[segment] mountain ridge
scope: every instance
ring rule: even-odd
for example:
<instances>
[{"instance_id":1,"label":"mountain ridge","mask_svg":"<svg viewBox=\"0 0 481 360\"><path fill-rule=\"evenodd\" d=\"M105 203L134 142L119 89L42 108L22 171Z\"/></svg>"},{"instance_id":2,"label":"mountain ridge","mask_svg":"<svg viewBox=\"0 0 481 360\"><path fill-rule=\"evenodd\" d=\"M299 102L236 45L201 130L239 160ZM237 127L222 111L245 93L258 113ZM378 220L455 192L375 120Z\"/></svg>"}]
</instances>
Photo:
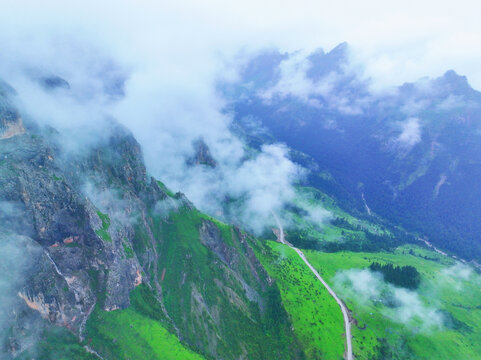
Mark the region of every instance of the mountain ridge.
<instances>
[{"instance_id":1,"label":"mountain ridge","mask_svg":"<svg viewBox=\"0 0 481 360\"><path fill-rule=\"evenodd\" d=\"M0 140L0 194L5 230L9 246L22 249L26 240L34 250L30 260L18 255L25 265L12 298L14 312L6 313L5 325L9 336L3 339L8 357L35 353L31 338L59 327L67 329L78 338L79 344L108 358L121 358L137 353L139 344L132 347L130 338L123 338L121 343L100 340L110 336L103 324L128 328L124 321L146 315L152 326L160 326L181 339L183 345L209 358L236 358L247 351L259 358L269 358L275 354L290 354L288 358L300 358L303 352L296 347L289 319L279 300L278 290L258 261L250 246L253 239L239 230L219 222L199 212L181 193L173 194L163 184L148 176L139 145L127 129L109 120L104 127L108 130L98 142L78 152L63 152L62 134L51 128L41 128L30 118L24 121L25 131ZM21 123L20 111L12 118L12 108L2 109L1 118L10 124ZM38 329L30 327L29 320L36 313ZM157 344L146 345L155 356ZM243 330L232 336L235 324ZM110 316L119 312L127 317ZM275 320L269 313L277 310ZM15 317L15 311L24 315ZM271 332L280 334L273 338Z\"/></svg>"},{"instance_id":2,"label":"mountain ridge","mask_svg":"<svg viewBox=\"0 0 481 360\"><path fill-rule=\"evenodd\" d=\"M347 191L359 209L364 206L364 198L371 210L412 232L428 237L433 244L468 260L479 260L481 255L476 217L481 208L477 195L481 190L474 180L478 177L481 152L479 148L481 93L471 88L466 78L451 70L436 79L422 79L414 83L406 83L387 92L370 93L368 83L347 66L336 67L336 62L344 63L347 59L336 50L333 54L320 52L315 53L320 72L330 68L325 75L314 81L309 73L316 64L310 61L310 56L298 59L297 54L285 54L265 74L281 73L288 63L295 71L297 82L292 84L277 77L270 78L253 88L249 85L257 75L250 72L241 73L239 82L222 85L227 89L224 93L229 100L228 111L233 114L236 126L241 126L246 134L254 134L257 129L262 128L266 138L287 143L290 148L303 152L314 159L321 172L329 173L343 189L338 194ZM258 123L257 128L249 127L244 119L252 119L249 124ZM306 61L310 63L311 69L301 66ZM250 62L254 64L259 60L255 58ZM256 72L263 72L260 65Z\"/></svg>"}]
</instances>

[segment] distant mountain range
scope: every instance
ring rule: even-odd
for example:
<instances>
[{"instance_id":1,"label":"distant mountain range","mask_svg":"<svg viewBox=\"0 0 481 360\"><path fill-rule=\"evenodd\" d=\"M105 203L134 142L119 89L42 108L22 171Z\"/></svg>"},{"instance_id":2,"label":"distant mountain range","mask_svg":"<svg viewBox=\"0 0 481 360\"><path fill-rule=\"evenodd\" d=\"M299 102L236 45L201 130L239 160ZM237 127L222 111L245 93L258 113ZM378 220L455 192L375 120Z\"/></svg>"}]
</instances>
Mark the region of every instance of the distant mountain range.
<instances>
[{"instance_id":1,"label":"distant mountain range","mask_svg":"<svg viewBox=\"0 0 481 360\"><path fill-rule=\"evenodd\" d=\"M425 78L380 92L371 90L369 80L363 79L350 64L348 44L342 44L326 54L321 50L308 54L268 51L259 54L242 67L240 80L233 84L223 84L219 87L230 101L227 111L234 113L235 123L244 133L263 137L267 141L282 141L292 148L311 156L315 163L311 170L310 183L346 202L345 207L379 215L447 251L469 260L481 261L481 181L481 93L471 88L467 79L451 70L436 79ZM328 176L338 185L336 189L329 189L322 183Z\"/></svg>"}]
</instances>

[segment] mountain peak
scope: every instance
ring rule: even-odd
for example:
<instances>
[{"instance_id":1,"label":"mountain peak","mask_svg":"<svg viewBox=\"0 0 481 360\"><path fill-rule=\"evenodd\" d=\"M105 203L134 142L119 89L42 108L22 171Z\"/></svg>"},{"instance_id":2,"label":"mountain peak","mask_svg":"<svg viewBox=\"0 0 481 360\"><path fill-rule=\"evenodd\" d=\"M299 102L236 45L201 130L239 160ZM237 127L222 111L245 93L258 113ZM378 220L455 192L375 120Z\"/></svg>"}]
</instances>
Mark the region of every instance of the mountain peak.
<instances>
[{"instance_id":1,"label":"mountain peak","mask_svg":"<svg viewBox=\"0 0 481 360\"><path fill-rule=\"evenodd\" d=\"M472 90L472 89L468 81L466 76L460 75L453 70L452 69L445 72L444 75L436 79L435 80L436 84L444 87L448 87L451 91L461 93Z\"/></svg>"},{"instance_id":2,"label":"mountain peak","mask_svg":"<svg viewBox=\"0 0 481 360\"><path fill-rule=\"evenodd\" d=\"M64 79L60 77L55 75L50 75L52 76L46 76L42 77L39 79L39 83L45 90L49 90L60 89L69 90L70 86L69 82Z\"/></svg>"},{"instance_id":3,"label":"mountain peak","mask_svg":"<svg viewBox=\"0 0 481 360\"><path fill-rule=\"evenodd\" d=\"M319 49L310 54L307 59L311 62L311 66L307 72L307 76L315 81L316 81L327 75L332 72L340 72L343 65L347 62L349 46L347 42L343 42L338 45L329 52L325 53L323 49Z\"/></svg>"},{"instance_id":4,"label":"mountain peak","mask_svg":"<svg viewBox=\"0 0 481 360\"><path fill-rule=\"evenodd\" d=\"M344 56L348 54L347 53L349 49L349 44L346 42L342 42L333 48L329 53L329 54L336 55Z\"/></svg>"},{"instance_id":5,"label":"mountain peak","mask_svg":"<svg viewBox=\"0 0 481 360\"><path fill-rule=\"evenodd\" d=\"M187 161L187 164L192 166L195 165L204 165L213 168L217 166L217 163L211 154L210 149L203 139L204 138L199 138L193 142L193 147L195 152L194 156Z\"/></svg>"}]
</instances>

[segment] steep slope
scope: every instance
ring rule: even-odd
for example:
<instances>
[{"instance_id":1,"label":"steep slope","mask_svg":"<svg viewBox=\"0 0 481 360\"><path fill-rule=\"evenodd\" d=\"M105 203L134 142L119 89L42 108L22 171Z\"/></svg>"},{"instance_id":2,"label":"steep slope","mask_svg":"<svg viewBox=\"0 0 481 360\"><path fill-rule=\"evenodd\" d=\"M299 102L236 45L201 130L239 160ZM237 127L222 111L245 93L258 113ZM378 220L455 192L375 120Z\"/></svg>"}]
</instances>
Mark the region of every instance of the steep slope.
<instances>
[{"instance_id":1,"label":"steep slope","mask_svg":"<svg viewBox=\"0 0 481 360\"><path fill-rule=\"evenodd\" d=\"M7 282L9 286L2 315L2 347L7 358L19 358L42 354L43 358L90 358L100 356L105 359L140 358L201 358L195 352L207 358L239 359L301 358L303 354L291 329L290 320L282 305L279 290L257 259L251 247L255 239L238 229L221 223L201 213L181 194L172 194L159 182L147 176L139 145L126 129L112 121L98 125L102 130L85 147L64 149L65 137L54 129L36 124L33 118L23 118L15 105L15 90L3 83L0 95L0 154L0 188L2 253L11 258ZM58 344L54 352L51 344Z\"/></svg>"},{"instance_id":2,"label":"steep slope","mask_svg":"<svg viewBox=\"0 0 481 360\"><path fill-rule=\"evenodd\" d=\"M292 319L294 330L306 353L306 357L310 359L342 359L344 351L343 326L342 314L338 306L326 289L315 277L299 256L292 250L274 242L270 242L259 248L259 256L273 278L275 278L279 285L283 302Z\"/></svg>"}]
</instances>

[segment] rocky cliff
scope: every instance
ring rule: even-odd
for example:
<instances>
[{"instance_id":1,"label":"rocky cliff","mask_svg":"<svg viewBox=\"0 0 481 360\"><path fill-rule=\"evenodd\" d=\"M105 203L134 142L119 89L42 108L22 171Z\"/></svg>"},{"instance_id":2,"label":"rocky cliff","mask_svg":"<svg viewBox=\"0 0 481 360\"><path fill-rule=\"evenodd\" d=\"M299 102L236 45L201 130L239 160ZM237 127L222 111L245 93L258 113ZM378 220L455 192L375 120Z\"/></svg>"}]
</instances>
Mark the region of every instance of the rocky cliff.
<instances>
[{"instance_id":1,"label":"rocky cliff","mask_svg":"<svg viewBox=\"0 0 481 360\"><path fill-rule=\"evenodd\" d=\"M99 357L114 359L131 357L122 340L108 338L111 332L102 327L108 314L129 309L153 320L181 340L185 346L208 358L224 359L294 357L300 357L287 315L283 309L277 288L260 264L250 245L257 240L240 230L221 223L201 213L181 194L173 194L161 183L147 175L140 147L128 130L111 120L106 121L106 133L87 147L66 152L64 135L47 126L41 126L29 118L22 119L22 112L16 107L15 90L3 82L0 86L0 229L3 253L9 255L15 248L19 256L12 266L17 268L15 281L8 279L10 300L5 311L3 347L7 356L12 358L35 354L39 339L34 336L46 328L67 329L88 352L68 353L71 358ZM133 325L119 321L116 326L131 329ZM157 358L153 349L145 350L148 358ZM278 313L274 319L271 313L273 308Z\"/></svg>"}]
</instances>

